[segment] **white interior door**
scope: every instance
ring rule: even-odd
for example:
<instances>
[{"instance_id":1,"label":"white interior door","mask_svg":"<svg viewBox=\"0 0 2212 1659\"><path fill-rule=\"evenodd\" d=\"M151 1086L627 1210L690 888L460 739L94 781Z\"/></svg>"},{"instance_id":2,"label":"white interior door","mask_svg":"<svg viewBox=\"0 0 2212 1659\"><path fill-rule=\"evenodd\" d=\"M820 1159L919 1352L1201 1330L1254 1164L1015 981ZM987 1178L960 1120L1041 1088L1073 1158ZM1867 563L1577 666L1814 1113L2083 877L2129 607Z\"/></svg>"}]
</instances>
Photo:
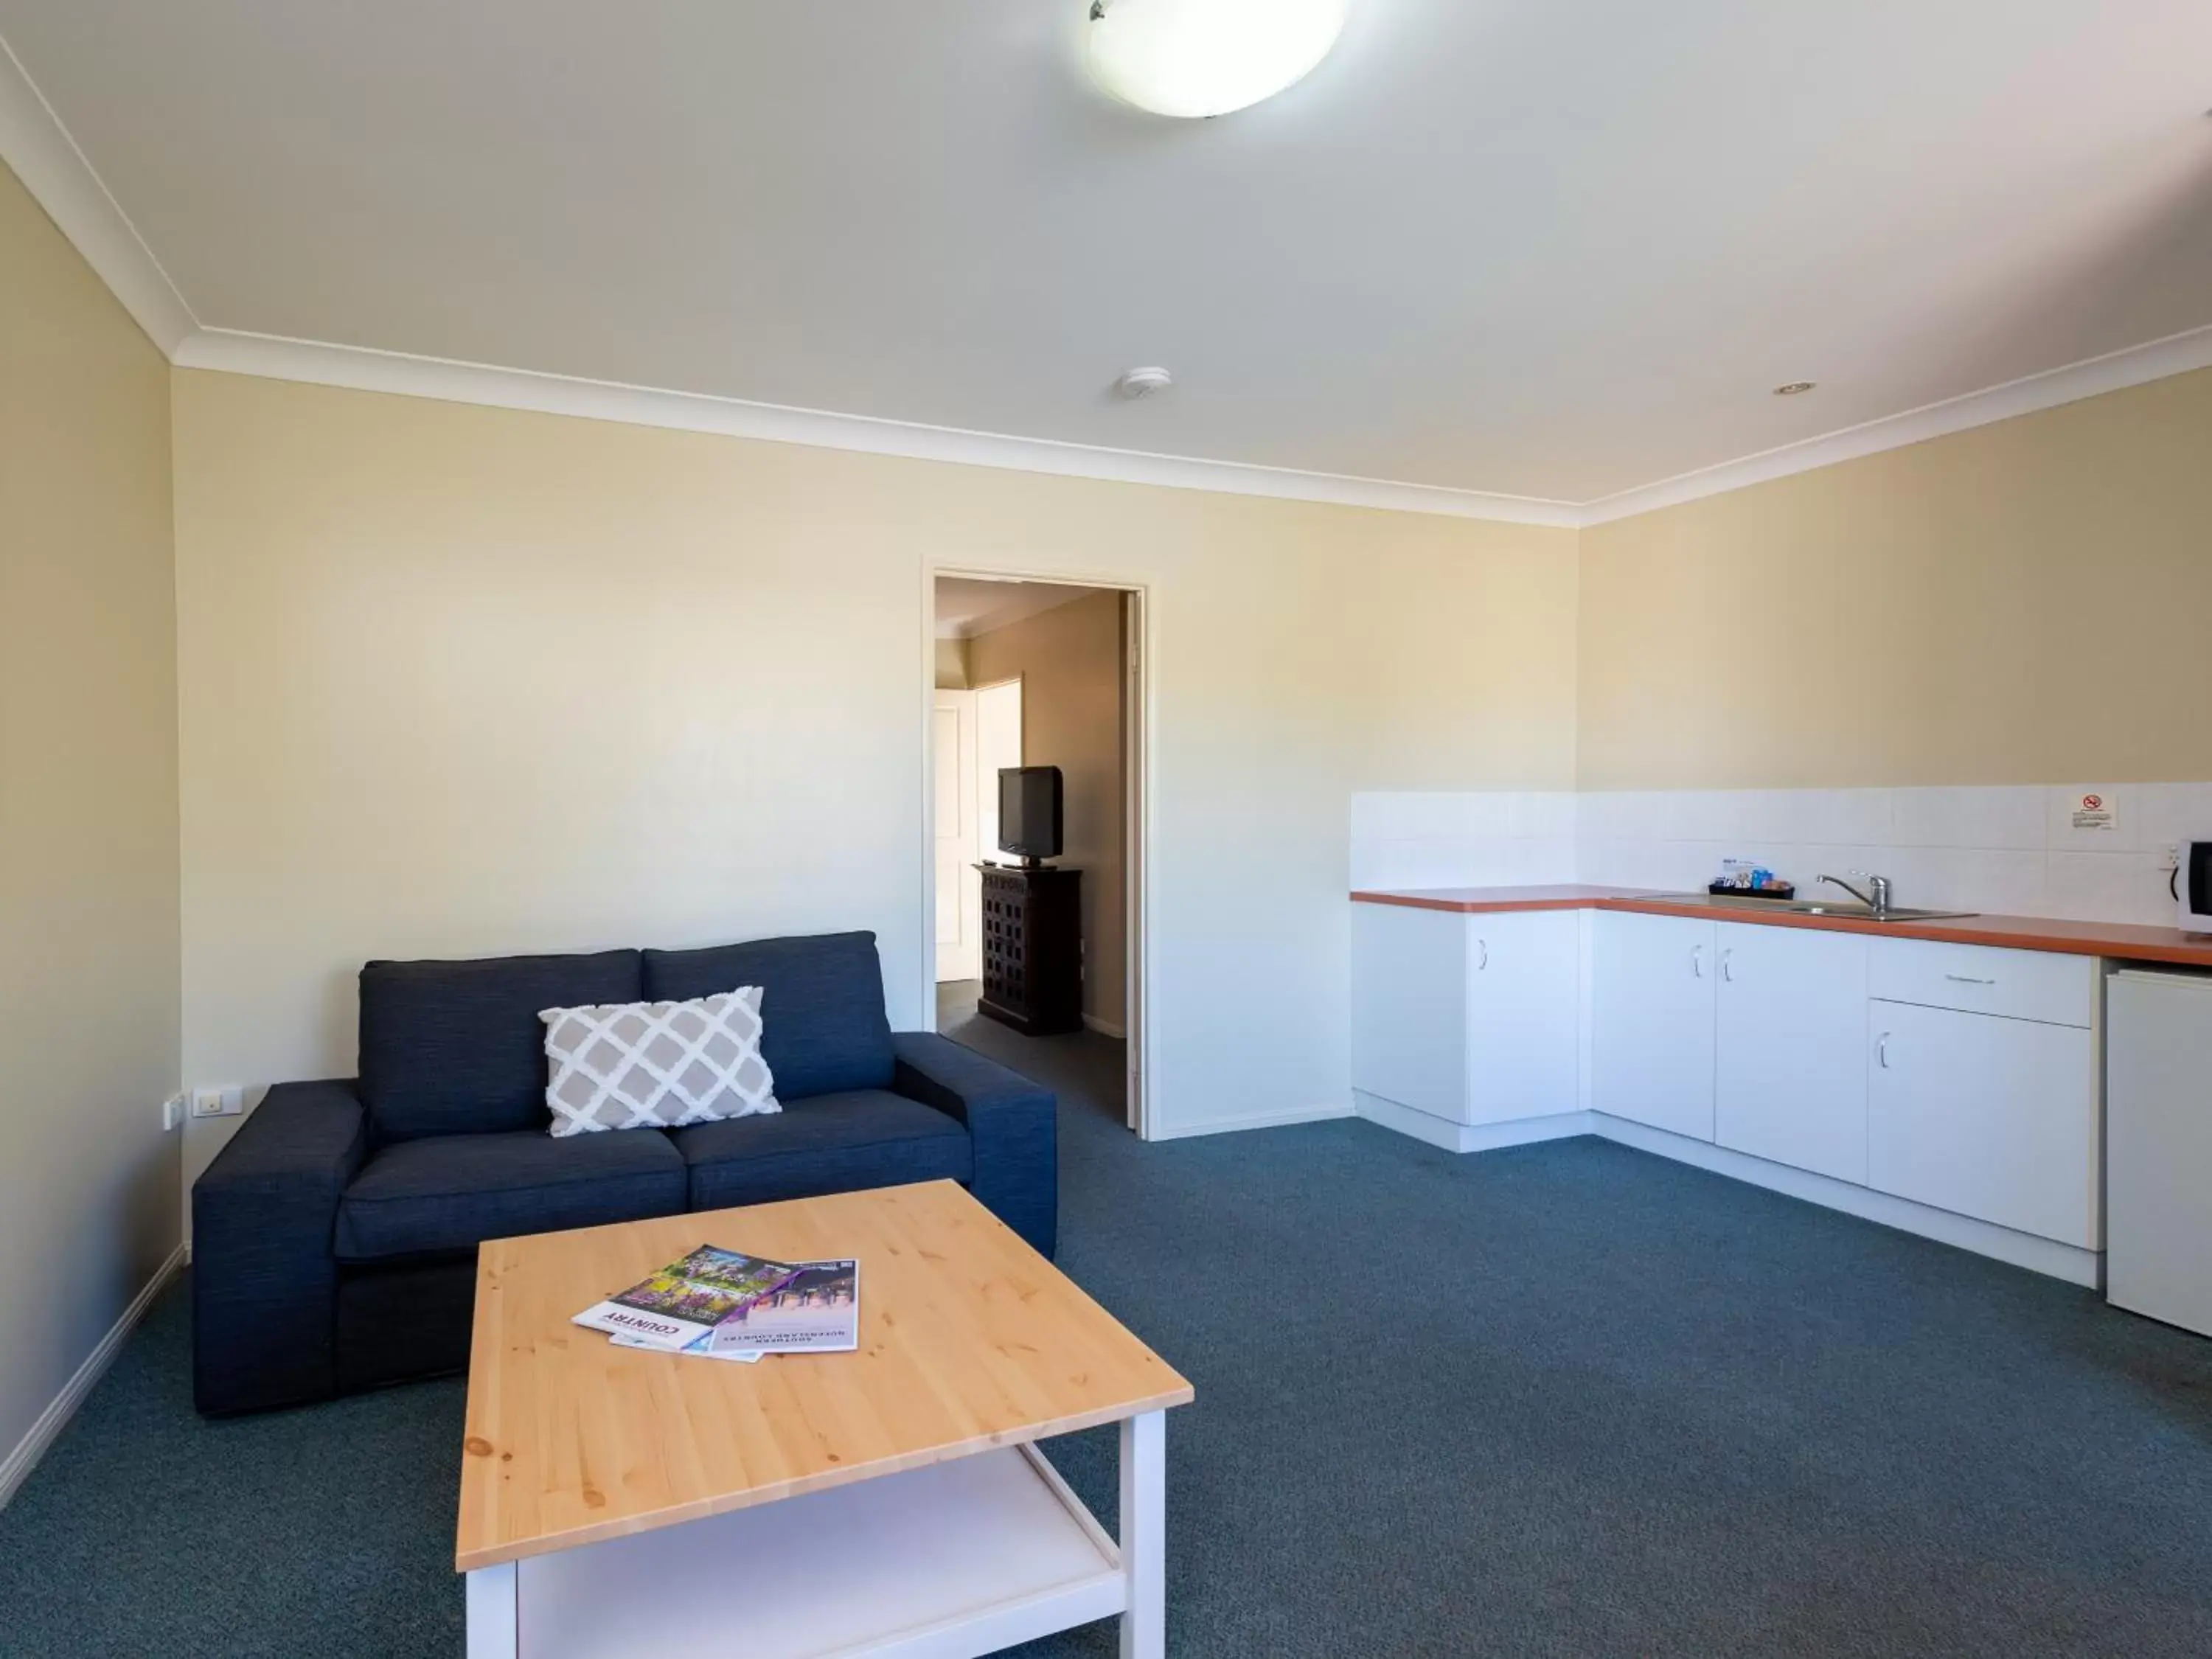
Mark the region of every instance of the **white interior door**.
<instances>
[{"instance_id":1,"label":"white interior door","mask_svg":"<svg viewBox=\"0 0 2212 1659\"><path fill-rule=\"evenodd\" d=\"M980 979L981 877L975 867L981 848L978 813L977 693L941 688L935 692L933 736L936 913L936 972L939 981Z\"/></svg>"},{"instance_id":2,"label":"white interior door","mask_svg":"<svg viewBox=\"0 0 2212 1659\"><path fill-rule=\"evenodd\" d=\"M984 860L1000 860L998 771L1023 764L1023 684L1018 679L985 687L975 690L977 767L975 786L980 849Z\"/></svg>"}]
</instances>

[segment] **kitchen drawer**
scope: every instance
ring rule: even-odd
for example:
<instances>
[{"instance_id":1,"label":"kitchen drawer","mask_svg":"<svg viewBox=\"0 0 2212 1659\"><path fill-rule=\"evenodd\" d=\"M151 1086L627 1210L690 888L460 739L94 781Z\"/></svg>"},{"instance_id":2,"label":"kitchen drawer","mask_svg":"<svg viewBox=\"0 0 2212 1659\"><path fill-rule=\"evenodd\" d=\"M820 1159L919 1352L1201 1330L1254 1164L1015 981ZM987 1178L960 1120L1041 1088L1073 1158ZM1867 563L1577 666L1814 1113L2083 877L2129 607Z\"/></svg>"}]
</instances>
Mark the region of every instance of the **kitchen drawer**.
<instances>
[{"instance_id":1,"label":"kitchen drawer","mask_svg":"<svg viewBox=\"0 0 2212 1659\"><path fill-rule=\"evenodd\" d=\"M2093 1026L2097 988L2097 959L2090 957L1911 939L1875 938L1869 941L1869 994L1874 999L2085 1028Z\"/></svg>"}]
</instances>

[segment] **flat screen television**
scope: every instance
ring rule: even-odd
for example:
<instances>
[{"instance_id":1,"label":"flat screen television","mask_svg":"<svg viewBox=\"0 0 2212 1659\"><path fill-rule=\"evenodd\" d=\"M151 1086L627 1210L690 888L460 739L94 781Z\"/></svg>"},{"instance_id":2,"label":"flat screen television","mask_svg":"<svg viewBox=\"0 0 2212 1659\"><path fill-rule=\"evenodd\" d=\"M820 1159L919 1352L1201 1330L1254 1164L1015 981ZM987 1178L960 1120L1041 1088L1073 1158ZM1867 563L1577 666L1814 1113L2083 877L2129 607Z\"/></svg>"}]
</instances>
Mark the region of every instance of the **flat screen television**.
<instances>
[{"instance_id":1,"label":"flat screen television","mask_svg":"<svg viewBox=\"0 0 2212 1659\"><path fill-rule=\"evenodd\" d=\"M1026 866L1061 854L1063 787L1061 770L1054 765L1000 769L999 775L999 840L1000 851L1018 855Z\"/></svg>"}]
</instances>

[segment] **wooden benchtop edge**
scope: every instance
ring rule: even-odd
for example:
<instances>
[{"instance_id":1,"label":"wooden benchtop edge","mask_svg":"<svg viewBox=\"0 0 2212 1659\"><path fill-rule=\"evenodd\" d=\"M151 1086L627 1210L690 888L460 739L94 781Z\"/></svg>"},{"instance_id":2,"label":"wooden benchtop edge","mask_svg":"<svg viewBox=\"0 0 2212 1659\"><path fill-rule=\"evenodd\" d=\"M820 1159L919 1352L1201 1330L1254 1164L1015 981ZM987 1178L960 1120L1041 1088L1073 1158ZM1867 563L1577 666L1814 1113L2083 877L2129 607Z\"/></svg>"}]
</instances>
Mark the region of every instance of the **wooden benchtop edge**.
<instances>
[{"instance_id":1,"label":"wooden benchtop edge","mask_svg":"<svg viewBox=\"0 0 2212 1659\"><path fill-rule=\"evenodd\" d=\"M1785 927L1994 947L2212 967L2212 935L2187 933L2177 928L1996 915L1895 922L1688 902L1645 890L1561 885L1553 887L1354 890L1353 902L1467 914L1587 908Z\"/></svg>"}]
</instances>

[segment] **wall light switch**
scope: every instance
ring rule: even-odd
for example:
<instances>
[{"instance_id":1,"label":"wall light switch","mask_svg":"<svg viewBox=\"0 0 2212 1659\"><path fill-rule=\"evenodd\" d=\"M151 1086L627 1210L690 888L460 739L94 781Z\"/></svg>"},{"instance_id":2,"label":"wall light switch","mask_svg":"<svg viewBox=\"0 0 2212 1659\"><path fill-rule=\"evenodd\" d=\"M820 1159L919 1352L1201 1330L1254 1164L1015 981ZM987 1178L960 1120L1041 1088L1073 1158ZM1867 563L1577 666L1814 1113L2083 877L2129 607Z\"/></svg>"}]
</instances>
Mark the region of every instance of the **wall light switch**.
<instances>
[{"instance_id":1,"label":"wall light switch","mask_svg":"<svg viewBox=\"0 0 2212 1659\"><path fill-rule=\"evenodd\" d=\"M161 1125L164 1132L173 1131L179 1127L185 1118L186 1101L185 1095L178 1094L170 1097L161 1103Z\"/></svg>"},{"instance_id":2,"label":"wall light switch","mask_svg":"<svg viewBox=\"0 0 2212 1659\"><path fill-rule=\"evenodd\" d=\"M237 1085L223 1087L195 1089L191 1094L191 1115L199 1118L240 1115L243 1109L243 1090Z\"/></svg>"}]
</instances>

